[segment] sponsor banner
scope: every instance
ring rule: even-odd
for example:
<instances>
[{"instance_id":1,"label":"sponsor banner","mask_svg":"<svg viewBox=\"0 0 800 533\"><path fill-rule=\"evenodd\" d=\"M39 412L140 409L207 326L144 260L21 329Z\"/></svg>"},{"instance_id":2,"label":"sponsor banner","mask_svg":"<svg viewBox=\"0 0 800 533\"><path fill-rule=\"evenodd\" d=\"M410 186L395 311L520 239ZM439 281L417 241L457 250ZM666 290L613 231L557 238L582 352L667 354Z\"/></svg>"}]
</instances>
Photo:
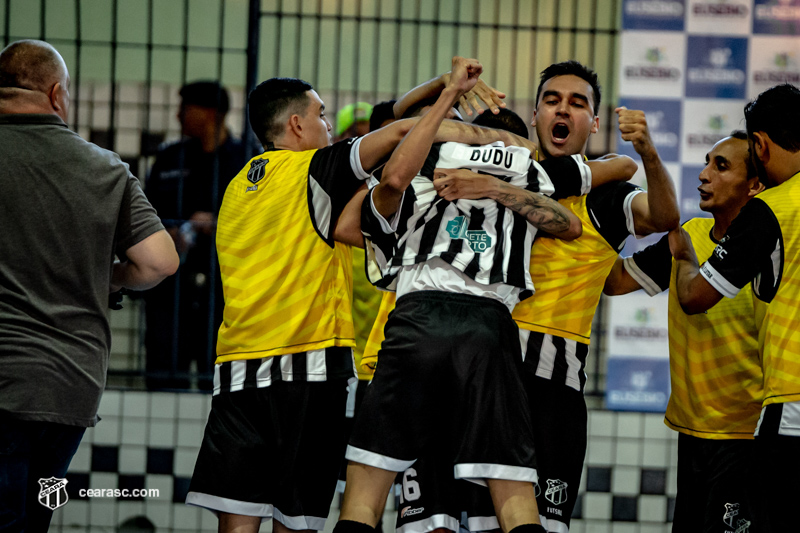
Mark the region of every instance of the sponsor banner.
<instances>
[{"instance_id":1,"label":"sponsor banner","mask_svg":"<svg viewBox=\"0 0 800 533\"><path fill-rule=\"evenodd\" d=\"M662 160L666 162L679 161L680 145L681 100L667 100L621 97L618 104L632 110L644 110L652 140ZM634 149L632 143L623 141L617 127L617 151L622 154L627 155L637 160L641 159ZM644 184L644 172L640 164L641 180Z\"/></svg>"},{"instance_id":2,"label":"sponsor banner","mask_svg":"<svg viewBox=\"0 0 800 533\"><path fill-rule=\"evenodd\" d=\"M622 24L623 30L661 30L682 31L684 27L684 14L686 7L686 0L625 0L622 7L623 11Z\"/></svg>"},{"instance_id":3,"label":"sponsor banner","mask_svg":"<svg viewBox=\"0 0 800 533\"><path fill-rule=\"evenodd\" d=\"M608 332L606 336L607 352L612 356L668 358L669 352L668 347L667 292L651 297L641 290L627 295L604 298L608 306Z\"/></svg>"},{"instance_id":4,"label":"sponsor banner","mask_svg":"<svg viewBox=\"0 0 800 533\"><path fill-rule=\"evenodd\" d=\"M694 165L703 163L707 154L716 142L729 135L734 129L745 129L744 116L744 106L747 100L686 99L683 104L681 160L683 164Z\"/></svg>"},{"instance_id":5,"label":"sponsor banner","mask_svg":"<svg viewBox=\"0 0 800 533\"><path fill-rule=\"evenodd\" d=\"M800 40L793 38L770 36L754 36L751 41L749 63L750 67L748 91L748 98L752 99L765 90L777 84L784 83L790 83L800 87Z\"/></svg>"},{"instance_id":6,"label":"sponsor banner","mask_svg":"<svg viewBox=\"0 0 800 533\"><path fill-rule=\"evenodd\" d=\"M687 57L685 97L742 99L746 98L747 74L747 61L748 39L735 37L689 35L687 49L692 51Z\"/></svg>"},{"instance_id":7,"label":"sponsor banner","mask_svg":"<svg viewBox=\"0 0 800 533\"><path fill-rule=\"evenodd\" d=\"M605 298L608 308L608 333L606 337L606 348L609 355L606 388L606 409L617 410L664 412L669 396L669 370L667 316L667 292L651 298L641 290L628 295Z\"/></svg>"},{"instance_id":8,"label":"sponsor banner","mask_svg":"<svg viewBox=\"0 0 800 533\"><path fill-rule=\"evenodd\" d=\"M606 408L610 410L656 412L665 413L670 393L670 383L669 362L665 359L656 359L649 357L609 357L608 368L608 376L606 388Z\"/></svg>"},{"instance_id":9,"label":"sponsor banner","mask_svg":"<svg viewBox=\"0 0 800 533\"><path fill-rule=\"evenodd\" d=\"M800 35L800 0L755 0L753 15L753 34L759 34L788 35Z\"/></svg>"},{"instance_id":10,"label":"sponsor banner","mask_svg":"<svg viewBox=\"0 0 800 533\"><path fill-rule=\"evenodd\" d=\"M752 23L752 0L689 0L686 15L686 28L688 32L693 33L711 35L736 35L745 36L749 35Z\"/></svg>"},{"instance_id":11,"label":"sponsor banner","mask_svg":"<svg viewBox=\"0 0 800 533\"><path fill-rule=\"evenodd\" d=\"M705 167L702 165L684 165L682 173L682 183L681 192L678 197L680 200L681 221L683 222L692 218L710 218L711 214L700 210L699 206L700 196L697 188L700 184L699 177L700 173Z\"/></svg>"},{"instance_id":12,"label":"sponsor banner","mask_svg":"<svg viewBox=\"0 0 800 533\"><path fill-rule=\"evenodd\" d=\"M686 37L682 33L670 32L624 32L620 38L619 96L645 96L653 98L679 98L683 97L684 75L684 65L686 53Z\"/></svg>"}]
</instances>

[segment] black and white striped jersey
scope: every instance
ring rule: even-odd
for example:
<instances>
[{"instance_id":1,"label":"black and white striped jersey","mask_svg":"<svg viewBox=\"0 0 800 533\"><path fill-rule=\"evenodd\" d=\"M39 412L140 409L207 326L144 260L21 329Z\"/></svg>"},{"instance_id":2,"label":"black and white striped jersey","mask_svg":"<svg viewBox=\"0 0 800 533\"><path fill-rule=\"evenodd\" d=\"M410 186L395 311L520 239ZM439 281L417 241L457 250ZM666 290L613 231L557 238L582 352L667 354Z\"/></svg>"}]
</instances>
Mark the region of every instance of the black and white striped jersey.
<instances>
[{"instance_id":1,"label":"black and white striped jersey","mask_svg":"<svg viewBox=\"0 0 800 533\"><path fill-rule=\"evenodd\" d=\"M529 272L530 248L536 229L522 216L490 199L448 201L438 196L433 185L434 168L465 168L476 172L490 174L511 184L556 198L585 194L591 189L591 172L580 155L547 160L540 163L531 160L528 149L498 143L482 146L472 146L451 142L434 145L420 173L405 192L395 233L384 231L379 215L373 212L370 201L365 201L362 210L362 231L367 241L370 280L380 288L394 291L397 275L403 268L423 263L433 258L440 258L475 282L486 285L501 283L532 292L533 288Z\"/></svg>"}]
</instances>

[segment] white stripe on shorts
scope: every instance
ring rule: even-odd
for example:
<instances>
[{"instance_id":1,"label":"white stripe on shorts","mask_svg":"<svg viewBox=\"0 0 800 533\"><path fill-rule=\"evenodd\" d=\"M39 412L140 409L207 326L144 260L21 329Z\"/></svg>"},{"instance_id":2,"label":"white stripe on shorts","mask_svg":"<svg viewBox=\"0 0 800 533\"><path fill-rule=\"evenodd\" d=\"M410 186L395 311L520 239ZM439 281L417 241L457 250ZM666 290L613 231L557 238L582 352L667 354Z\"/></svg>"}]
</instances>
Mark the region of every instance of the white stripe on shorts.
<instances>
[{"instance_id":1,"label":"white stripe on shorts","mask_svg":"<svg viewBox=\"0 0 800 533\"><path fill-rule=\"evenodd\" d=\"M386 470L398 472L402 472L411 467L416 460L402 460L389 457L349 445L348 444L345 456L348 460Z\"/></svg>"},{"instance_id":2,"label":"white stripe on shorts","mask_svg":"<svg viewBox=\"0 0 800 533\"><path fill-rule=\"evenodd\" d=\"M536 483L538 480L537 469L519 466L504 465L485 463L461 463L454 466L454 476L458 479L463 479L486 487L486 479L493 479L522 481Z\"/></svg>"},{"instance_id":3,"label":"white stripe on shorts","mask_svg":"<svg viewBox=\"0 0 800 533\"><path fill-rule=\"evenodd\" d=\"M470 532L475 533L485 531L490 531L500 529L499 523L496 516L469 516L467 520L467 527Z\"/></svg>"},{"instance_id":4,"label":"white stripe on shorts","mask_svg":"<svg viewBox=\"0 0 800 533\"><path fill-rule=\"evenodd\" d=\"M211 511L215 514L221 512L240 515L261 517L263 522L273 517L273 506L270 504L265 504L250 502L244 502L237 500L192 491L188 493L185 502L187 505L191 505L207 509Z\"/></svg>"},{"instance_id":5,"label":"white stripe on shorts","mask_svg":"<svg viewBox=\"0 0 800 533\"><path fill-rule=\"evenodd\" d=\"M301 516L291 517L283 514L278 509L274 509L273 519L278 521L288 528L294 530L313 530L320 531L324 530L327 517Z\"/></svg>"},{"instance_id":6,"label":"white stripe on shorts","mask_svg":"<svg viewBox=\"0 0 800 533\"><path fill-rule=\"evenodd\" d=\"M445 514L437 514L425 519L420 520L407 523L402 526L395 529L396 533L426 533L440 528L444 528L455 532L459 532L460 520ZM407 507L398 511L398 519L400 513L411 507Z\"/></svg>"}]
</instances>

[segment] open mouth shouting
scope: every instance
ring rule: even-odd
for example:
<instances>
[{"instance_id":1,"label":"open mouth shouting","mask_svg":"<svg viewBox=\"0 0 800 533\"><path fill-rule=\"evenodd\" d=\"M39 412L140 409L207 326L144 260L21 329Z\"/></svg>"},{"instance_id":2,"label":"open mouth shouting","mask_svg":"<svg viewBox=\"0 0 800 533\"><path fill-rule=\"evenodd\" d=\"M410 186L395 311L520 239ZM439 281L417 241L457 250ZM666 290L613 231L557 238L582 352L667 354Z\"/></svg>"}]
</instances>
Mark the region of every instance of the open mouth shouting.
<instances>
[{"instance_id":1,"label":"open mouth shouting","mask_svg":"<svg viewBox=\"0 0 800 533\"><path fill-rule=\"evenodd\" d=\"M570 130L568 125L564 123L558 123L553 126L551 133L552 140L554 144L559 145L566 143L568 137L570 133Z\"/></svg>"}]
</instances>

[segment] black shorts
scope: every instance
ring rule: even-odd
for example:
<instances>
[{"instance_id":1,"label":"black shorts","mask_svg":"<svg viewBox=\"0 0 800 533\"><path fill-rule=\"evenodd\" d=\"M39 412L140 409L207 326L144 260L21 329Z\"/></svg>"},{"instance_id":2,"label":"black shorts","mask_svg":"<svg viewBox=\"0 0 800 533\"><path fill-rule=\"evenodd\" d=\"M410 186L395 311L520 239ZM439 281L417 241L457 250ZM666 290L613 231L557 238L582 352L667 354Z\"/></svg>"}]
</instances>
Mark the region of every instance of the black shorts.
<instances>
[{"instance_id":1,"label":"black shorts","mask_svg":"<svg viewBox=\"0 0 800 533\"><path fill-rule=\"evenodd\" d=\"M757 527L750 532L773 531L794 531L797 527L797 520L793 509L796 504L797 485L800 478L800 464L797 460L797 454L800 446L800 401L780 403L772 403L763 407L755 435L757 475L756 484L756 515L753 522Z\"/></svg>"},{"instance_id":2,"label":"black shorts","mask_svg":"<svg viewBox=\"0 0 800 533\"><path fill-rule=\"evenodd\" d=\"M518 372L521 357L517 328L507 308L494 300L475 296L435 291L422 291L401 296L385 327L386 336L379 355L379 365L360 411L347 451L348 460L400 473L412 466L432 441L450 457L455 477L484 483L486 478L535 482L533 434L524 391Z\"/></svg>"},{"instance_id":3,"label":"black shorts","mask_svg":"<svg viewBox=\"0 0 800 533\"><path fill-rule=\"evenodd\" d=\"M213 397L212 407L187 497L186 503L219 512L275 519L294 530L323 530L330 508L344 451L345 435L345 409L347 397L347 377L323 382L275 381L268 387L222 393Z\"/></svg>"},{"instance_id":4,"label":"black shorts","mask_svg":"<svg viewBox=\"0 0 800 533\"><path fill-rule=\"evenodd\" d=\"M694 531L707 533L739 530L752 532L765 530L754 521L754 495L768 488L756 482L756 446L754 440L736 439L720 440L700 438L680 433L678 439L678 468L677 491L673 524L673 531ZM786 490L772 486L773 491Z\"/></svg>"},{"instance_id":5,"label":"black shorts","mask_svg":"<svg viewBox=\"0 0 800 533\"><path fill-rule=\"evenodd\" d=\"M523 378L528 396L534 431L534 444L536 448L538 463L538 484L536 491L539 512L548 531L564 532L569 530L570 521L578 495L587 446L587 409L583 393L564 384L529 374Z\"/></svg>"},{"instance_id":6,"label":"black shorts","mask_svg":"<svg viewBox=\"0 0 800 533\"><path fill-rule=\"evenodd\" d=\"M584 396L581 392L560 382L536 376L534 372L522 371L522 378L528 400L528 408L532 419L537 462L537 483L535 491L541 521L546 530L553 532L567 532L578 495L587 445L587 410ZM480 491L468 489L465 499L469 531L484 531L496 529L500 526L495 517L491 499Z\"/></svg>"}]
</instances>

